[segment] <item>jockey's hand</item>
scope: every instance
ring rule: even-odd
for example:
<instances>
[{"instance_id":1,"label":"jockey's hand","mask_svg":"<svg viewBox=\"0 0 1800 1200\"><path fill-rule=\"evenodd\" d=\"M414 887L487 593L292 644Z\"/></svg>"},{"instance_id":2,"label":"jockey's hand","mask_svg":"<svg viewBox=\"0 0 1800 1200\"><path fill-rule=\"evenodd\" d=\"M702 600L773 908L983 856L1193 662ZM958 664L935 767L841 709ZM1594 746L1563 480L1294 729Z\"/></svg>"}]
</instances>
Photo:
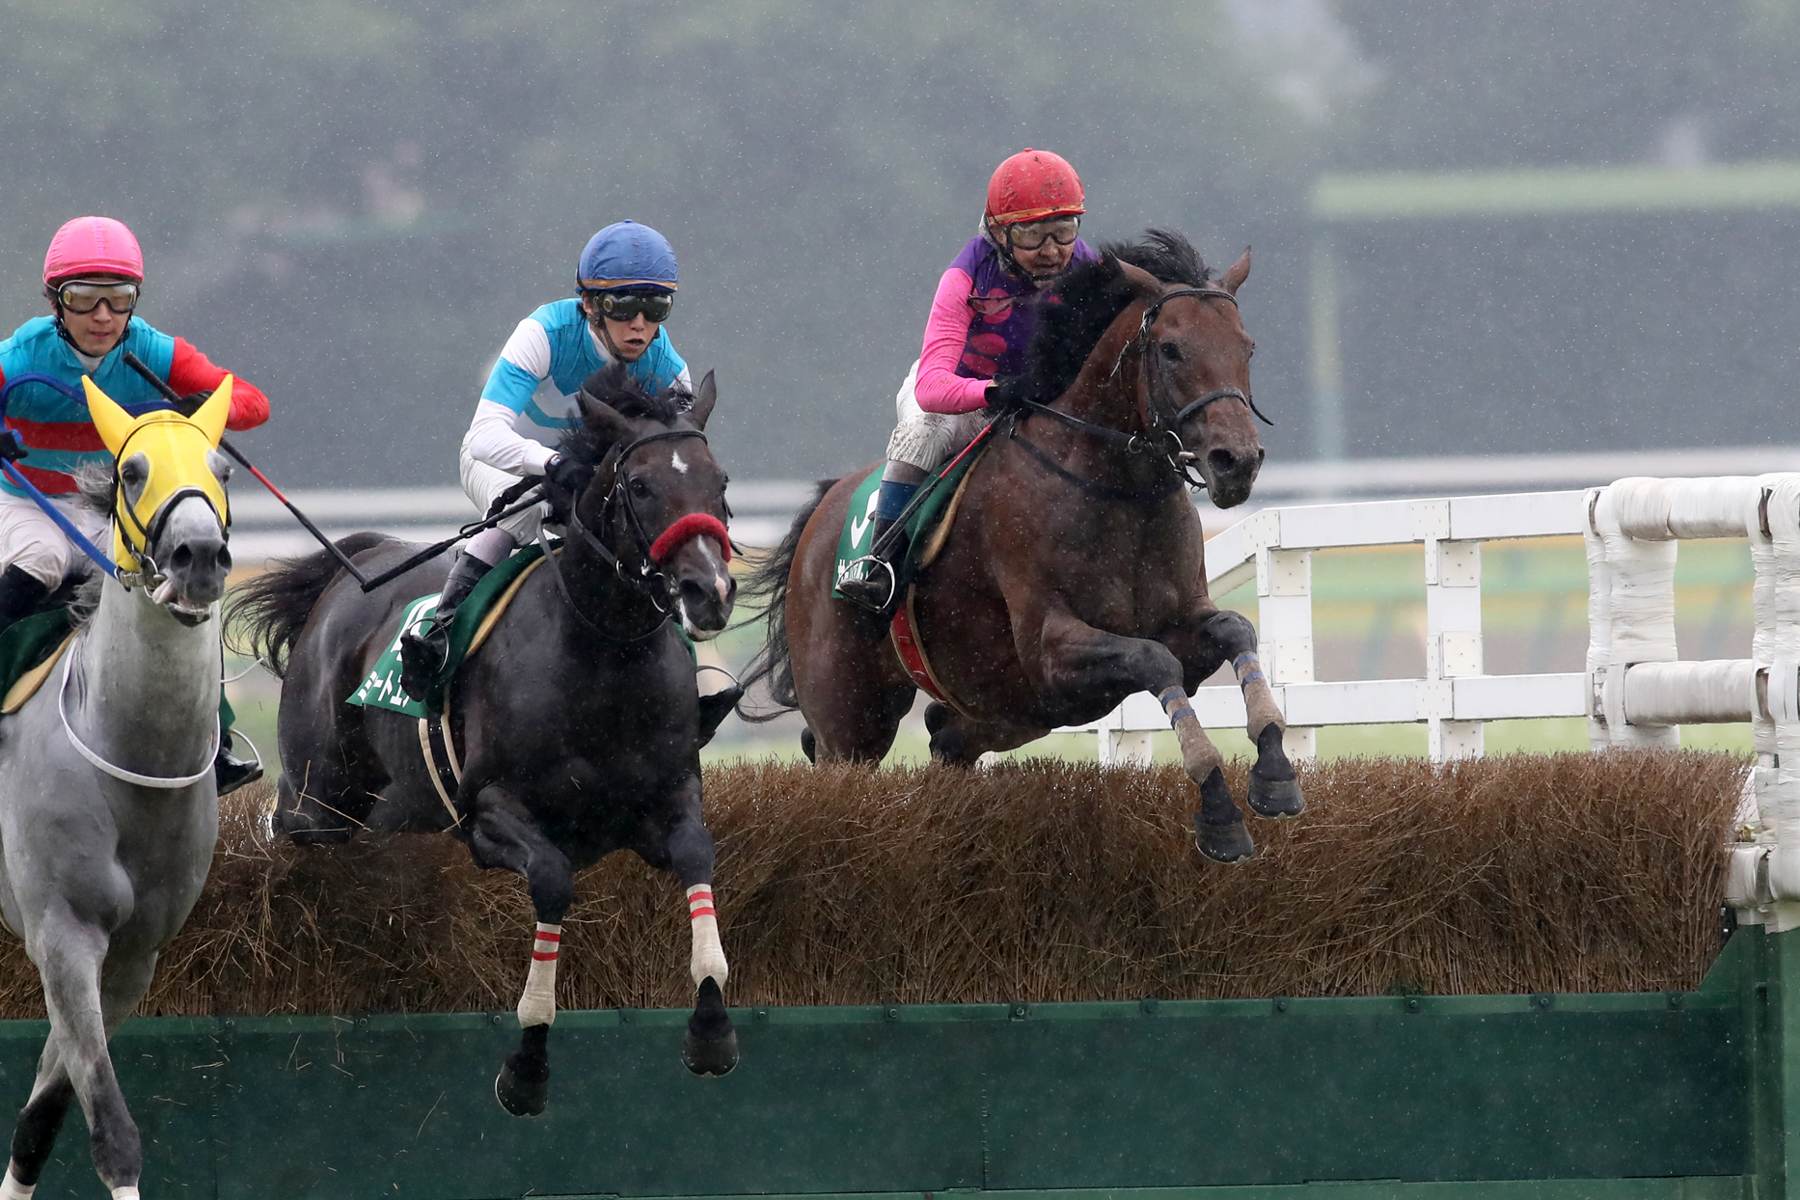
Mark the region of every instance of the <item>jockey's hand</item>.
<instances>
[{"instance_id":1,"label":"jockey's hand","mask_svg":"<svg viewBox=\"0 0 1800 1200\"><path fill-rule=\"evenodd\" d=\"M545 475L552 486L573 497L582 494L594 472L594 467L558 453L546 464Z\"/></svg>"},{"instance_id":2,"label":"jockey's hand","mask_svg":"<svg viewBox=\"0 0 1800 1200\"><path fill-rule=\"evenodd\" d=\"M1024 378L1016 376L996 377L989 385L986 391L986 404L998 414L1018 410L1030 397L1026 394Z\"/></svg>"},{"instance_id":3,"label":"jockey's hand","mask_svg":"<svg viewBox=\"0 0 1800 1200\"><path fill-rule=\"evenodd\" d=\"M191 393L180 398L175 404L177 410L184 418L192 418L199 409L214 393L211 389Z\"/></svg>"},{"instance_id":4,"label":"jockey's hand","mask_svg":"<svg viewBox=\"0 0 1800 1200\"><path fill-rule=\"evenodd\" d=\"M28 457L28 451L20 441L15 431L11 430L0 430L0 459L15 462L24 458Z\"/></svg>"}]
</instances>

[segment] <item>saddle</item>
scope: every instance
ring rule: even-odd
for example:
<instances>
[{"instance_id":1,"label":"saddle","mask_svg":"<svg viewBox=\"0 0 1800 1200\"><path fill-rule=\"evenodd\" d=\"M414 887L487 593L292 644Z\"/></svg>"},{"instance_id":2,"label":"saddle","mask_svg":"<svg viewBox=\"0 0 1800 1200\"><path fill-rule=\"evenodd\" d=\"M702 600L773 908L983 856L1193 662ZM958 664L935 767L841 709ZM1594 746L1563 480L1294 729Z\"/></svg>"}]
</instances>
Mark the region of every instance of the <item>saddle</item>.
<instances>
[{"instance_id":1,"label":"saddle","mask_svg":"<svg viewBox=\"0 0 1800 1200\"><path fill-rule=\"evenodd\" d=\"M939 556L952 528L975 463L987 452L993 431L991 424L923 489L904 525L910 544L903 560L894 564L899 599L890 622L890 640L899 659L916 686L941 703L962 712L935 677L918 634L913 608L916 579ZM838 549L834 579L843 579L856 561L872 554L872 530L874 507L880 485L880 473L872 471L852 495ZM833 596L842 600L834 585Z\"/></svg>"}]
</instances>

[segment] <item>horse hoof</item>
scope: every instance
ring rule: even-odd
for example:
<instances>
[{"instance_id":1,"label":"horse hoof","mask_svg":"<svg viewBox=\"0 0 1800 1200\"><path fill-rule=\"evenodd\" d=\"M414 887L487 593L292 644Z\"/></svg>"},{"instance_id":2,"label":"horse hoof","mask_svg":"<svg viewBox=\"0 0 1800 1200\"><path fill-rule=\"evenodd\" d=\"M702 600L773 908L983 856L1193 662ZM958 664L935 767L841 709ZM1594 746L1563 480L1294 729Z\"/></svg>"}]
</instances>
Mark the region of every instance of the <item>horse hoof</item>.
<instances>
[{"instance_id":1,"label":"horse hoof","mask_svg":"<svg viewBox=\"0 0 1800 1200\"><path fill-rule=\"evenodd\" d=\"M1250 774L1247 799L1250 807L1259 816L1272 819L1283 819L1300 815L1305 809L1305 802L1298 779L1282 780L1266 780L1259 778L1253 770Z\"/></svg>"},{"instance_id":2,"label":"horse hoof","mask_svg":"<svg viewBox=\"0 0 1800 1200\"><path fill-rule=\"evenodd\" d=\"M550 1074L547 1058L547 1044L548 1024L528 1025L522 1032L519 1049L508 1055L495 1082L496 1099L507 1112L518 1117L533 1117L543 1113L547 1100L547 1085Z\"/></svg>"},{"instance_id":3,"label":"horse hoof","mask_svg":"<svg viewBox=\"0 0 1800 1200\"><path fill-rule=\"evenodd\" d=\"M1252 857L1254 853L1254 843L1241 818L1227 825L1210 825L1196 818L1197 839L1196 845L1200 853L1209 860L1224 864L1234 863Z\"/></svg>"},{"instance_id":4,"label":"horse hoof","mask_svg":"<svg viewBox=\"0 0 1800 1200\"><path fill-rule=\"evenodd\" d=\"M511 1116L528 1118L541 1115L547 1105L547 1078L534 1083L520 1080L509 1067L505 1067L497 1076L495 1082L495 1096L499 1103Z\"/></svg>"},{"instance_id":5,"label":"horse hoof","mask_svg":"<svg viewBox=\"0 0 1800 1200\"><path fill-rule=\"evenodd\" d=\"M801 748L808 762L816 764L816 742L814 734L810 728L806 728L801 731L800 740Z\"/></svg>"},{"instance_id":6,"label":"horse hoof","mask_svg":"<svg viewBox=\"0 0 1800 1200\"><path fill-rule=\"evenodd\" d=\"M705 1077L721 1077L730 1073L738 1063L740 1055L737 1035L734 1029L728 1028L722 1037L698 1038L690 1031L684 1036L681 1057L684 1066L693 1074Z\"/></svg>"}]
</instances>

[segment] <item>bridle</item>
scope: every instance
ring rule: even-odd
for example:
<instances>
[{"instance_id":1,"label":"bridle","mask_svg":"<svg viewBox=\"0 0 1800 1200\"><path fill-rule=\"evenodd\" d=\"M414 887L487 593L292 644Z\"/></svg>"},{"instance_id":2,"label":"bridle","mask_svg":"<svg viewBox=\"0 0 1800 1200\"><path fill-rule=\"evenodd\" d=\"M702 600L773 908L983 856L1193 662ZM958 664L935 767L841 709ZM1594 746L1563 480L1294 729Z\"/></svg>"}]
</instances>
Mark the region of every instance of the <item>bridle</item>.
<instances>
[{"instance_id":1,"label":"bridle","mask_svg":"<svg viewBox=\"0 0 1800 1200\"><path fill-rule=\"evenodd\" d=\"M654 542L647 534L630 495L629 480L624 468L631 455L643 447L663 441L693 438L708 442L703 431L691 428L657 431L613 447L601 465L612 472L612 481L601 503L599 524L604 530L616 523L615 513L621 513L637 547L639 563L635 572L579 517L579 496L571 498L565 529L570 539L580 539L611 571L616 578L646 598L660 616L651 628L636 635L622 636L607 632L583 613L573 599L541 530L538 537L560 592L580 621L609 641L627 643L643 641L656 633L669 621L676 597L676 584L657 565L651 552Z\"/></svg>"},{"instance_id":2,"label":"bridle","mask_svg":"<svg viewBox=\"0 0 1800 1200\"><path fill-rule=\"evenodd\" d=\"M1128 432L1061 412L1035 401L1021 400L1018 406L1031 414L1040 414L1134 454L1161 453L1177 476L1199 491L1206 486L1203 479L1192 472L1194 456L1182 440L1178 429L1188 420L1218 401L1232 399L1239 401L1267 425L1274 424L1241 389L1232 386L1220 387L1177 407L1176 400L1160 405L1161 366L1154 362L1152 326L1166 303L1176 298L1221 299L1238 306L1234 293L1215 286L1182 286L1163 293L1145 307L1138 331L1120 350L1109 377L1117 379L1129 350L1137 349L1145 419L1150 428L1149 435ZM1014 437L1043 461L1046 456L1014 433ZM1161 414L1165 408L1175 409L1172 420L1165 422Z\"/></svg>"}]
</instances>

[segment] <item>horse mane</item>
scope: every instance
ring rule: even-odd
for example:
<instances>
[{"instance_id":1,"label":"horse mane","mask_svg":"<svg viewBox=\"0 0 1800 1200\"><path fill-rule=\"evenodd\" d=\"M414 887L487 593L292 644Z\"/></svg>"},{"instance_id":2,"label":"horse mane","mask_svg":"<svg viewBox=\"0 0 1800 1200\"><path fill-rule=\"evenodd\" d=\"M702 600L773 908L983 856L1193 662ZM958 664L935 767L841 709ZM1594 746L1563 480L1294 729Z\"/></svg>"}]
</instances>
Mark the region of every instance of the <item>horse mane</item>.
<instances>
[{"instance_id":1,"label":"horse mane","mask_svg":"<svg viewBox=\"0 0 1800 1200\"><path fill-rule=\"evenodd\" d=\"M1026 355L1025 385L1028 396L1044 404L1062 395L1073 383L1106 330L1139 295L1137 288L1119 266L1121 262L1141 268L1164 283L1202 286L1211 275L1198 252L1182 234L1171 229L1150 228L1137 242L1112 242L1101 245L1099 260L1073 270L1040 299L1040 319Z\"/></svg>"},{"instance_id":2,"label":"horse mane","mask_svg":"<svg viewBox=\"0 0 1800 1200\"><path fill-rule=\"evenodd\" d=\"M614 362L591 374L580 389L593 399L603 402L623 416L654 421L671 426L691 406L691 396L671 386L654 395L628 372L623 364ZM558 453L590 466L598 466L613 443L606 431L583 420L559 439L556 449Z\"/></svg>"}]
</instances>

